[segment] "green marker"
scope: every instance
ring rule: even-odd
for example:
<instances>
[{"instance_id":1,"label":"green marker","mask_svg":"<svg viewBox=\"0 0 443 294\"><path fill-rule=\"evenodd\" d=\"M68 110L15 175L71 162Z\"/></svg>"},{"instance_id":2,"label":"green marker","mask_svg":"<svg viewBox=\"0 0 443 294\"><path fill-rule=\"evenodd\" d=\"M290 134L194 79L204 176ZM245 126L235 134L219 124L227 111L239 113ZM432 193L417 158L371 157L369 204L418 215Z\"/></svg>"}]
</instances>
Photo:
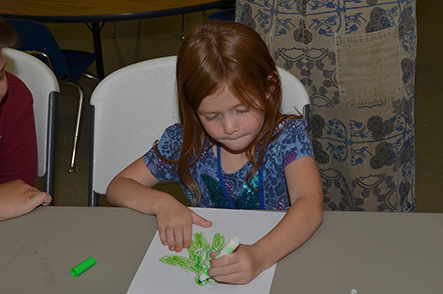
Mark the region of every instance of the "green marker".
<instances>
[{"instance_id":1,"label":"green marker","mask_svg":"<svg viewBox=\"0 0 443 294\"><path fill-rule=\"evenodd\" d=\"M236 250L236 249L240 244L240 238L236 236L232 238L231 238L215 257L214 259L218 258L231 253ZM200 275L198 279L199 284L202 285L203 282L210 278L210 277L207 271L210 267L210 265L208 265L203 271Z\"/></svg>"},{"instance_id":2,"label":"green marker","mask_svg":"<svg viewBox=\"0 0 443 294\"><path fill-rule=\"evenodd\" d=\"M93 258L95 257L91 257L87 259L73 268L71 270L71 275L75 277L77 277L85 271L91 267L96 263L96 260Z\"/></svg>"}]
</instances>

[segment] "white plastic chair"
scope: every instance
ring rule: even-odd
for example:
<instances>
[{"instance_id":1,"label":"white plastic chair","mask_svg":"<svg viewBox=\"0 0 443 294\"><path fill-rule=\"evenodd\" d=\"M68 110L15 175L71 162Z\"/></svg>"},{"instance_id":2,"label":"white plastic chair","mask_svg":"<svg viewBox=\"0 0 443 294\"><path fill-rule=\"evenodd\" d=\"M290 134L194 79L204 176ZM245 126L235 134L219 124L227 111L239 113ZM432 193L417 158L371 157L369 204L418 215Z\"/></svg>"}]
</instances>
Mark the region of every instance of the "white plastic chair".
<instances>
[{"instance_id":1,"label":"white plastic chair","mask_svg":"<svg viewBox=\"0 0 443 294\"><path fill-rule=\"evenodd\" d=\"M277 67L278 72L280 76L282 88L282 99L281 112L285 114L302 114L305 119L309 122L310 114L310 99L303 84L293 75L289 72L281 68Z\"/></svg>"},{"instance_id":2,"label":"white plastic chair","mask_svg":"<svg viewBox=\"0 0 443 294\"><path fill-rule=\"evenodd\" d=\"M154 141L159 139L166 127L179 121L177 102L177 94L175 76L176 56L172 56L140 62L123 68L106 77L97 87L92 94L91 99L92 112L91 135L89 206L98 206L98 194L105 194L107 186L116 175L152 147ZM285 113L297 113L296 108L305 114L309 107L309 98L302 84L293 75L286 71L278 68L282 81L284 102L281 109Z\"/></svg>"},{"instance_id":3,"label":"white plastic chair","mask_svg":"<svg viewBox=\"0 0 443 294\"><path fill-rule=\"evenodd\" d=\"M6 64L6 70L21 79L31 92L34 100L34 112L36 131L38 155L38 166L37 177L44 177L44 191L54 197L55 179L55 154L57 109L59 86L57 79L51 70L40 60L26 53L16 50L8 48L3 48L3 54Z\"/></svg>"}]
</instances>

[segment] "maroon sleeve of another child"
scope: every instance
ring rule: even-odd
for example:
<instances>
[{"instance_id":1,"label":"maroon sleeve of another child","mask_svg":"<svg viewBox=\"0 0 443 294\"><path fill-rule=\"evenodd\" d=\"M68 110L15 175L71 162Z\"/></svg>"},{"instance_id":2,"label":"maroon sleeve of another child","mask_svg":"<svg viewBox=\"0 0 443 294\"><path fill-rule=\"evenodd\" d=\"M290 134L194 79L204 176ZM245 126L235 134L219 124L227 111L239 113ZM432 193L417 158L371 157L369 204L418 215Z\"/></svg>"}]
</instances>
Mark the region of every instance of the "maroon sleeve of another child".
<instances>
[{"instance_id":1,"label":"maroon sleeve of another child","mask_svg":"<svg viewBox=\"0 0 443 294\"><path fill-rule=\"evenodd\" d=\"M34 116L33 109L33 99L31 93L21 80L7 72L8 86L8 91L5 97L1 100L0 109L0 183L18 179L22 180L30 185L34 186L37 173L37 147Z\"/></svg>"}]
</instances>

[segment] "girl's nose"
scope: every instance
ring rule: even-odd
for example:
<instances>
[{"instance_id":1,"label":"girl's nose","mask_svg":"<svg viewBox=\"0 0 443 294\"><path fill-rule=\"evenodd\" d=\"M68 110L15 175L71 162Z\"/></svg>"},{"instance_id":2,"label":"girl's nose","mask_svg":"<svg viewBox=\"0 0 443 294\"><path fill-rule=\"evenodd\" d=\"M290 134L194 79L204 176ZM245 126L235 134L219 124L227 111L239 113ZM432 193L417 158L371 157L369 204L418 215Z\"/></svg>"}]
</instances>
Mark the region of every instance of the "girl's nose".
<instances>
[{"instance_id":1,"label":"girl's nose","mask_svg":"<svg viewBox=\"0 0 443 294\"><path fill-rule=\"evenodd\" d=\"M237 132L238 130L238 125L235 119L231 118L225 118L224 120L224 124L223 126L225 134L230 135L231 135Z\"/></svg>"}]
</instances>

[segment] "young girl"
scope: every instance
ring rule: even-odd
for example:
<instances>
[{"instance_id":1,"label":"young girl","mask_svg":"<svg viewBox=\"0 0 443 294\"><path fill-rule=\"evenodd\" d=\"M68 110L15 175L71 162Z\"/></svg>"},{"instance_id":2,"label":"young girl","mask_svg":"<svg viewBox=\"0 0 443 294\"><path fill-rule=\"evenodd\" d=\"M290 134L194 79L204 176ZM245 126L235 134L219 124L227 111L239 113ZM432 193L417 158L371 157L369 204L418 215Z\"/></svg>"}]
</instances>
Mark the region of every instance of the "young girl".
<instances>
[{"instance_id":1,"label":"young girl","mask_svg":"<svg viewBox=\"0 0 443 294\"><path fill-rule=\"evenodd\" d=\"M232 254L212 260L208 273L217 281L236 284L247 284L260 273L300 246L315 232L322 220L322 206L323 198L320 178L308 136L305 130L306 122L295 115L283 115L279 112L282 96L280 81L275 64L260 36L252 28L233 22L209 21L191 32L184 41L178 55L176 75L181 123L168 127L162 137L146 154L117 175L110 184L107 191L108 200L113 205L129 207L147 214L156 215L161 242L177 252L190 246L193 224L205 227L211 226L211 222L202 218L168 194L152 189L158 182L168 179L180 183L193 206L240 209L287 209L287 213L278 225L262 239L252 245L242 245Z\"/></svg>"}]
</instances>

